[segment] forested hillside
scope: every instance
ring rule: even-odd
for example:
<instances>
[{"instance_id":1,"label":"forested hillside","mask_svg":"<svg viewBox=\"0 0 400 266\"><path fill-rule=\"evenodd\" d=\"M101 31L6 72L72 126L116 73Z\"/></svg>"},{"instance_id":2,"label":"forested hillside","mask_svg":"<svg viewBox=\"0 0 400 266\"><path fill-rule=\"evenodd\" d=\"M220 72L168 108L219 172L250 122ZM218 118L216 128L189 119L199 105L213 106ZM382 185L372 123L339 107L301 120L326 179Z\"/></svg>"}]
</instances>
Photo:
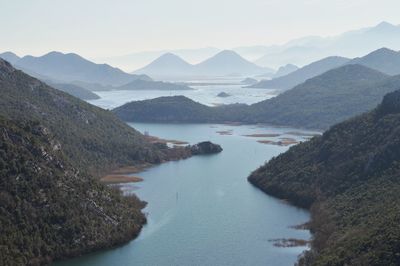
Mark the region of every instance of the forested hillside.
<instances>
[{"instance_id":1,"label":"forested hillside","mask_svg":"<svg viewBox=\"0 0 400 266\"><path fill-rule=\"evenodd\" d=\"M311 251L301 260L301 264L312 265L400 265L400 226L398 222L400 218L400 135L400 90L385 96L383 102L373 111L336 125L319 137L315 137L310 141L295 146L285 153L273 159L250 175L249 181L270 195L286 199L299 206L311 208L312 216L310 227L314 235Z\"/></svg>"}]
</instances>

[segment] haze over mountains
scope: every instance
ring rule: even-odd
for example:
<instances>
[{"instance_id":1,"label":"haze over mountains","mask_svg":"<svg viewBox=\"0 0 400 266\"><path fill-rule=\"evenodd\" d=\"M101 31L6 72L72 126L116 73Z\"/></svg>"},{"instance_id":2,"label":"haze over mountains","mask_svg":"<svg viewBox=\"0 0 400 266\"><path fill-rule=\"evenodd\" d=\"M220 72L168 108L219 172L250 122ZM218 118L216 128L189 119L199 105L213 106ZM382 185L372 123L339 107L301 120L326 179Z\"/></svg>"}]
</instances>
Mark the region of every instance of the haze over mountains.
<instances>
[{"instance_id":1,"label":"haze over mountains","mask_svg":"<svg viewBox=\"0 0 400 266\"><path fill-rule=\"evenodd\" d=\"M383 22L375 26L346 32L337 36L329 37L325 37L311 36L293 40L281 46L274 46L266 48L263 56L254 62L263 66L277 67L285 64L290 63L302 66L311 62L333 55L352 58L361 56L371 51L384 47L396 50L400 50L400 25L393 25L387 22Z\"/></svg>"},{"instance_id":2,"label":"haze over mountains","mask_svg":"<svg viewBox=\"0 0 400 266\"><path fill-rule=\"evenodd\" d=\"M374 26L348 31L336 36L327 37L313 36L308 36L301 38L292 40L284 44L272 45L268 46L264 45L260 45L237 47L229 49L236 52L248 60L253 62L258 65L275 69L288 64L303 66L330 56L339 56L353 58L361 56L369 52L380 48L385 47L395 50L400 50L400 26L391 24L387 22L383 22ZM134 69L145 66L163 54L168 53L172 53L193 64L200 62L223 50L216 48L210 47L208 48L167 50L163 51L155 51L139 52L124 56L101 58L101 62L105 61L122 68L128 71Z\"/></svg>"},{"instance_id":3,"label":"haze over mountains","mask_svg":"<svg viewBox=\"0 0 400 266\"><path fill-rule=\"evenodd\" d=\"M340 62L341 66L327 71L300 84L273 98L250 105L241 104L210 107L200 104L182 96L170 97L162 97L157 99L128 103L114 110L117 115L125 121L156 122L214 123L231 122L256 123L270 123L270 124L323 130L334 124L356 115L360 114L373 108L382 98L385 94L400 88L400 73L396 76L391 76L360 64L350 64L350 59L334 58ZM387 49L380 49L365 56L360 62L380 62L384 64L373 64L382 68L388 65L397 65L397 57L386 55L394 53ZM386 58L386 60L367 60L370 58ZM352 62L358 63L358 59Z\"/></svg>"},{"instance_id":4,"label":"haze over mountains","mask_svg":"<svg viewBox=\"0 0 400 266\"><path fill-rule=\"evenodd\" d=\"M40 79L47 79L59 82L71 82L80 81L90 83L98 83L106 85L122 85L137 79L149 79L148 77L128 74L118 69L105 64L95 64L76 54L71 53L67 54L56 52L51 52L40 57L26 56L14 61L12 64L16 67Z\"/></svg>"},{"instance_id":5,"label":"haze over mountains","mask_svg":"<svg viewBox=\"0 0 400 266\"><path fill-rule=\"evenodd\" d=\"M268 68L264 68L256 65L248 61L235 52L234 51L224 50L211 57L204 61L194 65L188 63L176 55L169 53L163 55L152 62L148 65L134 72L136 74L145 74L157 79L172 78L214 77L223 76L242 76L264 74L272 74L273 70Z\"/></svg>"},{"instance_id":6,"label":"haze over mountains","mask_svg":"<svg viewBox=\"0 0 400 266\"><path fill-rule=\"evenodd\" d=\"M26 56L21 58L10 52L0 53L0 57L12 63L16 68L20 69L58 89L85 100L89 100L98 99L98 96L90 91L119 90L187 90L192 88L179 84L154 81L146 75L139 75L129 74L105 64L96 64L76 54L65 54L58 52L52 52L40 57Z\"/></svg>"},{"instance_id":7,"label":"haze over mountains","mask_svg":"<svg viewBox=\"0 0 400 266\"><path fill-rule=\"evenodd\" d=\"M335 57L329 57L313 63L297 70L285 76L284 76L270 80L263 80L258 83L250 86L254 88L266 88L287 90L303 82L324 72L346 64L357 64L365 66L390 75L395 75L400 74L400 53L386 48L381 48L362 57L353 59L351 60L347 58Z\"/></svg>"},{"instance_id":8,"label":"haze over mountains","mask_svg":"<svg viewBox=\"0 0 400 266\"><path fill-rule=\"evenodd\" d=\"M249 87L256 88L262 88L279 89L283 90L285 89L289 89L305 81L310 78L317 76L329 70L340 66L350 61L350 59L342 57L328 57L323 59L305 66L286 75L270 80L263 80L258 83Z\"/></svg>"}]
</instances>

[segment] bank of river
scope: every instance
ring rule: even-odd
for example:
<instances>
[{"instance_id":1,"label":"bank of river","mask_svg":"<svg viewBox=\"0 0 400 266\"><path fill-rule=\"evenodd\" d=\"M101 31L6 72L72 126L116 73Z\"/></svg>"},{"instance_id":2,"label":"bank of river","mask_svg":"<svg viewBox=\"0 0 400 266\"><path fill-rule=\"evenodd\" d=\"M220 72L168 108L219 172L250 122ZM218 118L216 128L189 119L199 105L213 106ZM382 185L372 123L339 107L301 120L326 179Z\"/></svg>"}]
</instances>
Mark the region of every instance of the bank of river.
<instances>
[{"instance_id":1,"label":"bank of river","mask_svg":"<svg viewBox=\"0 0 400 266\"><path fill-rule=\"evenodd\" d=\"M263 139L276 143L281 139L289 139L304 140L309 137L298 134L298 130L283 128L251 126L210 125L206 124L178 125L144 124L135 123L131 125L143 132L166 139L175 139L185 141L193 144L207 139L219 144L225 149L222 153L209 156L198 156L185 160L170 162L151 168L137 175L143 178L143 182L122 184L121 187L126 194L135 193L149 204L144 211L148 214L148 222L138 238L123 246L112 250L104 251L62 262L54 263L57 265L217 265L293 265L299 254L307 247L294 247L284 248L274 246L272 239L283 239L288 238L309 240L311 234L305 230L297 230L291 227L309 221L309 213L265 194L247 182L247 175L267 160L286 150L288 146L271 145L258 142ZM231 134L216 133L225 131ZM259 133L259 138L252 136Z\"/></svg>"}]
</instances>

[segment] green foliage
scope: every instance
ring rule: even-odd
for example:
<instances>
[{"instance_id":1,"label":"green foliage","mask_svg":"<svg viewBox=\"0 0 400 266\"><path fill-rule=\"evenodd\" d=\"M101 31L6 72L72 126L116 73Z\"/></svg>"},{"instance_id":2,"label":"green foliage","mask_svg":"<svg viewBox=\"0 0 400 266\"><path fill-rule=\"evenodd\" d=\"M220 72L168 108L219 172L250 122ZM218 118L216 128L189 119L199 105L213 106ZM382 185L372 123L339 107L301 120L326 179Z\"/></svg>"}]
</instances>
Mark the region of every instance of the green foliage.
<instances>
[{"instance_id":1,"label":"green foliage","mask_svg":"<svg viewBox=\"0 0 400 266\"><path fill-rule=\"evenodd\" d=\"M182 96L168 97L162 97L155 99L128 103L113 110L117 116L126 121L159 122L202 123L238 122L247 123L264 123L302 128L325 129L332 125L373 109L382 99L385 94L400 88L400 76L392 77L360 65L347 65L337 69L331 70L273 98L249 106L240 104L211 107L200 104Z\"/></svg>"},{"instance_id":2,"label":"green foliage","mask_svg":"<svg viewBox=\"0 0 400 266\"><path fill-rule=\"evenodd\" d=\"M94 178L115 167L148 163L157 163L165 160L185 158L191 155L188 149L169 149L166 145L162 146L151 144L139 133L118 119L112 113L93 106L53 88L15 69L5 61L0 60L0 247L0 265L38 265L47 263L51 260L74 256L123 243L135 237L145 222L145 217L140 211L145 205L134 196L124 197L117 191L104 186Z\"/></svg>"},{"instance_id":3,"label":"green foliage","mask_svg":"<svg viewBox=\"0 0 400 266\"><path fill-rule=\"evenodd\" d=\"M84 102L65 93L54 89L14 68L4 61L0 61L0 115L17 121L39 121L49 131L54 135L60 147L75 166L80 169L86 170L97 175L118 166L132 165L145 162L156 163L164 160L164 155L146 141L143 136L121 121L113 114Z\"/></svg>"},{"instance_id":4,"label":"green foliage","mask_svg":"<svg viewBox=\"0 0 400 266\"><path fill-rule=\"evenodd\" d=\"M312 249L300 260L300 264L309 265L400 265L400 197L400 130L400 90L387 95L377 109L371 112L349 120L333 127L321 136L291 148L285 153L271 160L267 164L253 172L248 181L270 194L289 200L293 203L303 207L310 207L312 215L310 226L314 234Z\"/></svg>"},{"instance_id":5,"label":"green foliage","mask_svg":"<svg viewBox=\"0 0 400 266\"><path fill-rule=\"evenodd\" d=\"M47 263L51 260L70 256L74 256L98 249L110 247L127 241L137 235L146 220L140 210L145 205L134 197L127 198L121 197L118 191L107 188L86 174L79 171L70 164L62 151L54 148L54 136L45 130L40 123L28 122L21 122L15 123L0 117L0 253L0 265L34 265Z\"/></svg>"}]
</instances>

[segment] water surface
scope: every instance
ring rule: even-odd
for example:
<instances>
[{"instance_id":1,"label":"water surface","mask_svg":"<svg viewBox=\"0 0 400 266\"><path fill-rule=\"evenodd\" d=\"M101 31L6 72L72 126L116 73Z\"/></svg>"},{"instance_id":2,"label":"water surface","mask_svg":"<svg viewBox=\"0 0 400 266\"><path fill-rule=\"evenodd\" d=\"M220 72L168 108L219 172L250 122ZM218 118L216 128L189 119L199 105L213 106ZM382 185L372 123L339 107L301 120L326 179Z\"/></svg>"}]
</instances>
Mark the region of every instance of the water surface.
<instances>
[{"instance_id":1,"label":"water surface","mask_svg":"<svg viewBox=\"0 0 400 266\"><path fill-rule=\"evenodd\" d=\"M200 86L191 86L194 90L145 90L123 91L118 90L112 91L96 91L95 93L101 97L100 99L88 101L91 103L102 107L106 109L112 109L128 102L142 100L151 99L163 96L169 96L182 95L206 105L213 106L223 104L241 103L252 104L276 96L277 92L275 90L265 89L261 89L243 88L244 85L205 85ZM216 97L221 92L225 92L231 95L230 97Z\"/></svg>"},{"instance_id":2,"label":"water surface","mask_svg":"<svg viewBox=\"0 0 400 266\"><path fill-rule=\"evenodd\" d=\"M185 140L193 144L206 139L222 145L224 151L217 155L193 157L189 159L158 165L138 175L144 179L142 183L126 184L122 187L125 193L135 193L149 204L144 211L148 214L148 223L137 239L121 247L58 263L55 265L87 265L91 266L122 265L278 265L292 265L305 247L285 248L274 247L270 239L289 238L310 239L309 231L292 229L291 226L305 223L309 218L308 212L294 207L265 194L247 182L247 176L265 161L288 149L284 147L257 143L257 138L245 137L241 135L260 133L278 133L283 135L273 138L261 138L275 140L284 137L304 139L301 137L285 133L297 131L293 129L255 126L204 125L193 124L187 125L175 125L135 123L131 125L142 132L146 131L153 135L169 139ZM220 135L215 131L231 131L233 135Z\"/></svg>"}]
</instances>

